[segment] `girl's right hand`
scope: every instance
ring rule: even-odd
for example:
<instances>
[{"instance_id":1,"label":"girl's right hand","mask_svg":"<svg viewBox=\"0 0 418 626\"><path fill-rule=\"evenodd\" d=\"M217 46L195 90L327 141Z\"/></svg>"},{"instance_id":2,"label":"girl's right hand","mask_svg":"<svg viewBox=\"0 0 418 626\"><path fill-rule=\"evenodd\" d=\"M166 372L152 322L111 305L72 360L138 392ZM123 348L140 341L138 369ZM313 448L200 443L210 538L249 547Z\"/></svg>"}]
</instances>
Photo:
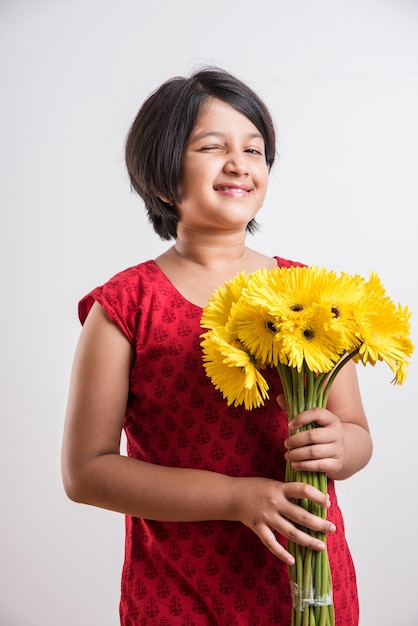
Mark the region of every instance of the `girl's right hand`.
<instances>
[{"instance_id":1,"label":"girl's right hand","mask_svg":"<svg viewBox=\"0 0 418 626\"><path fill-rule=\"evenodd\" d=\"M307 498L323 507L328 508L330 504L328 495L324 494L312 486L302 483L286 483L264 478L250 477L236 479L233 500L236 514L236 518L252 530L272 553L287 564L293 564L294 559L278 540L275 533L304 546L317 550L324 550L326 546L321 541L300 529L298 525L322 533L333 533L336 529L334 524L308 512L293 501Z\"/></svg>"}]
</instances>

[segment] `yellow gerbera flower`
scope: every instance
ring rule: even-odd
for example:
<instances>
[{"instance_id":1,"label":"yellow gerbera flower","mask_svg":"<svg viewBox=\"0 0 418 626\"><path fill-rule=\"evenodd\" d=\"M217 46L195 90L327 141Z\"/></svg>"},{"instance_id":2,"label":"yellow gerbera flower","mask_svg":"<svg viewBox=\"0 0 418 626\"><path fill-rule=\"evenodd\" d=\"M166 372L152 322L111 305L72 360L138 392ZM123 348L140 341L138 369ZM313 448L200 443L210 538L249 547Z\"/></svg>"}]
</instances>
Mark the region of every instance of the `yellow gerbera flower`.
<instances>
[{"instance_id":1,"label":"yellow gerbera flower","mask_svg":"<svg viewBox=\"0 0 418 626\"><path fill-rule=\"evenodd\" d=\"M358 296L361 277L337 276L335 272L313 267L293 267L289 268L276 268L270 271L262 270L249 275L247 285L234 311L237 334L246 347L258 358L269 365L277 365L279 357L281 361L297 362L300 370L304 350L307 350L309 363L316 363L316 370L321 362L321 371L328 371L332 365L330 359L356 348L359 342L355 334L356 326L352 303ZM321 359L319 353L319 341L324 341L325 353ZM332 342L334 349L328 350ZM313 350L317 356L313 360ZM312 341L314 335L316 340Z\"/></svg>"},{"instance_id":2,"label":"yellow gerbera flower","mask_svg":"<svg viewBox=\"0 0 418 626\"><path fill-rule=\"evenodd\" d=\"M342 272L338 277L333 272L331 281L328 281L325 276L323 282L319 289L317 297L318 304L331 312L330 327L341 334L340 341L342 352L350 352L358 347L359 341L356 334L358 313L358 303L362 301L366 296L364 292L365 288L365 282L364 278L358 275L351 276Z\"/></svg>"},{"instance_id":3,"label":"yellow gerbera flower","mask_svg":"<svg viewBox=\"0 0 418 626\"><path fill-rule=\"evenodd\" d=\"M226 282L224 286L217 289L209 300L203 311L201 322L201 326L208 329L226 325L237 301L241 296L243 288L246 286L248 278L245 272L241 271L230 281Z\"/></svg>"},{"instance_id":4,"label":"yellow gerbera flower","mask_svg":"<svg viewBox=\"0 0 418 626\"><path fill-rule=\"evenodd\" d=\"M341 340L341 333L330 326L330 311L317 305L305 310L305 314L289 320L282 324L278 337L280 345L280 362L294 368L301 372L305 361L309 370L318 373L324 373L330 371L339 360L345 350L345 345Z\"/></svg>"},{"instance_id":5,"label":"yellow gerbera flower","mask_svg":"<svg viewBox=\"0 0 418 626\"><path fill-rule=\"evenodd\" d=\"M400 305L395 306L391 301L385 298L383 301L377 302L373 299L367 301L367 306L358 325L358 335L361 343L359 353L355 358L356 362L361 361L364 365L368 363L374 366L377 361L385 361L395 375L392 382L403 384L406 378L406 368L409 363L409 359L413 352L414 346L409 336L411 312L407 308ZM370 310L371 303L375 305L374 309Z\"/></svg>"},{"instance_id":6,"label":"yellow gerbera flower","mask_svg":"<svg viewBox=\"0 0 418 626\"><path fill-rule=\"evenodd\" d=\"M415 349L410 339L410 313L406 307L395 306L387 295L376 273L371 273L368 281L358 275L337 274L324 268L295 266L287 268L264 269L248 274L241 272L214 293L203 312L201 323L208 331L203 335L204 365L208 375L230 404L244 404L247 409L261 405L267 396L268 385L259 370L266 366L285 366L296 369L301 375L308 370L316 374L325 374L333 370L330 381L349 358L374 365L378 360L385 361L392 370L398 383L405 382L407 360Z\"/></svg>"},{"instance_id":7,"label":"yellow gerbera flower","mask_svg":"<svg viewBox=\"0 0 418 626\"><path fill-rule=\"evenodd\" d=\"M353 359L357 362L368 363L374 366L377 361L385 361L394 374L393 382L401 384L406 380L406 368L414 349L410 336L410 321L411 313L408 308L394 303L387 294L376 272L371 272L369 280L365 282L363 296L358 302L357 331L357 336L360 342L359 354Z\"/></svg>"},{"instance_id":8,"label":"yellow gerbera flower","mask_svg":"<svg viewBox=\"0 0 418 626\"><path fill-rule=\"evenodd\" d=\"M277 333L279 329L280 319L272 315L269 311L268 307L250 302L243 297L238 302L235 308L231 321L235 326L236 332L239 339L242 343L254 356L258 360L267 365L277 365L279 357L279 346L276 340Z\"/></svg>"},{"instance_id":9,"label":"yellow gerbera flower","mask_svg":"<svg viewBox=\"0 0 418 626\"><path fill-rule=\"evenodd\" d=\"M267 382L258 369L263 365L257 363L253 356L247 351L237 339L233 339L232 334L222 328L217 328L209 331L203 335L202 345L204 354L203 359L206 372L217 389L221 391L228 404L236 406L243 404L247 410L263 405L268 396L268 386Z\"/></svg>"},{"instance_id":10,"label":"yellow gerbera flower","mask_svg":"<svg viewBox=\"0 0 418 626\"><path fill-rule=\"evenodd\" d=\"M286 319L288 315L297 314L312 302L312 297L307 289L300 289L296 298L290 286L292 279L296 279L298 274L300 276L305 275L296 271L307 269L295 267L288 268L278 268L268 271L264 269L249 275L247 287L244 289L243 296L246 302L254 306L261 306L268 314L277 319Z\"/></svg>"}]
</instances>

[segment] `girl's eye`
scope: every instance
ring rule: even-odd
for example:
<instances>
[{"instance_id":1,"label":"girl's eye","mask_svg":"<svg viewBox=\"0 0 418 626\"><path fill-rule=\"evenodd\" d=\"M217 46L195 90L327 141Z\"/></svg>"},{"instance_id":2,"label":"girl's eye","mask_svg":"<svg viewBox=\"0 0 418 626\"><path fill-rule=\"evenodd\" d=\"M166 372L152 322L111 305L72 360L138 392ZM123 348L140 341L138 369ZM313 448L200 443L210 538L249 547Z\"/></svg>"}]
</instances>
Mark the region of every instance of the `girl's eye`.
<instances>
[{"instance_id":1,"label":"girl's eye","mask_svg":"<svg viewBox=\"0 0 418 626\"><path fill-rule=\"evenodd\" d=\"M224 146L217 144L211 144L213 145L208 145L200 147L197 151L200 152L212 152L225 150L225 146ZM256 156L264 156L264 152L262 149L252 148L247 148L243 150L245 153Z\"/></svg>"},{"instance_id":2,"label":"girl's eye","mask_svg":"<svg viewBox=\"0 0 418 626\"><path fill-rule=\"evenodd\" d=\"M217 145L212 145L208 146L205 146L199 149L200 152L207 152L222 149L221 146Z\"/></svg>"},{"instance_id":3,"label":"girl's eye","mask_svg":"<svg viewBox=\"0 0 418 626\"><path fill-rule=\"evenodd\" d=\"M248 153L256 155L264 156L264 153L261 151L254 148L249 148L245 151Z\"/></svg>"}]
</instances>

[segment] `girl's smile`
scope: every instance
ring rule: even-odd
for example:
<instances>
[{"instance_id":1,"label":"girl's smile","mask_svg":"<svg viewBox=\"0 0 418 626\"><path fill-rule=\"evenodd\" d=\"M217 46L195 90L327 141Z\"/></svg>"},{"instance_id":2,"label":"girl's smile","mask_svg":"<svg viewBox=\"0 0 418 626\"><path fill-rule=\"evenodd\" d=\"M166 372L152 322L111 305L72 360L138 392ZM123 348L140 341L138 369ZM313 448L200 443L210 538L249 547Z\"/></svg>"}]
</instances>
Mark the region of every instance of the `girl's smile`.
<instances>
[{"instance_id":1,"label":"girl's smile","mask_svg":"<svg viewBox=\"0 0 418 626\"><path fill-rule=\"evenodd\" d=\"M222 184L215 186L215 191L223 193L229 195L237 197L244 197L250 193L252 188L246 185L241 185L230 183L225 183L227 184Z\"/></svg>"}]
</instances>

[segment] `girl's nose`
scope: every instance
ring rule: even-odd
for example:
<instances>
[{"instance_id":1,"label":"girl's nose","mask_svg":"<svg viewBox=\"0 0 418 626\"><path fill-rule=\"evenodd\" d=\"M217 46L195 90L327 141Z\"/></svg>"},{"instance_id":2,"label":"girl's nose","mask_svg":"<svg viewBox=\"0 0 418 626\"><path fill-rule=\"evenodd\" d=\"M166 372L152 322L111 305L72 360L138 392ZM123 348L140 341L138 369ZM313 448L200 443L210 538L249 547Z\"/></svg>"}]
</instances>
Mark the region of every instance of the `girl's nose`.
<instances>
[{"instance_id":1,"label":"girl's nose","mask_svg":"<svg viewBox=\"0 0 418 626\"><path fill-rule=\"evenodd\" d=\"M230 174L234 174L242 176L244 175L248 175L248 167L243 153L238 151L228 153L224 167L224 171Z\"/></svg>"}]
</instances>

